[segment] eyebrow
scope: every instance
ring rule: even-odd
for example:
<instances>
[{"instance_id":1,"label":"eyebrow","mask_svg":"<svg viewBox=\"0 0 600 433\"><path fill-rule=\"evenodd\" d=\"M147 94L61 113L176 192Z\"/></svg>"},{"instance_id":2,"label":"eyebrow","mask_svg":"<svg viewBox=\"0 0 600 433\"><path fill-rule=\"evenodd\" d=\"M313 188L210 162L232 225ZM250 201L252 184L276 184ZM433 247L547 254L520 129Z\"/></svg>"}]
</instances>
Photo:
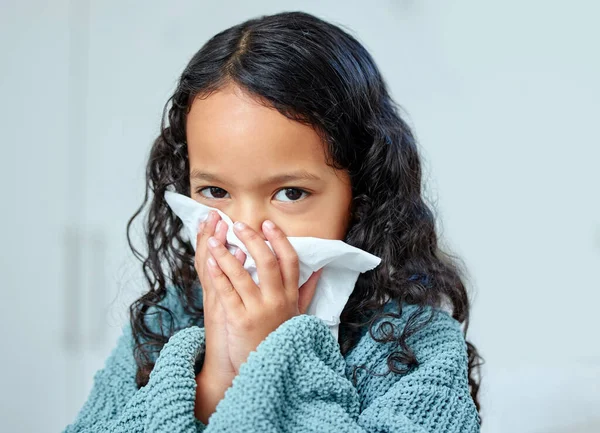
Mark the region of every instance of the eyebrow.
<instances>
[{"instance_id":1,"label":"eyebrow","mask_svg":"<svg viewBox=\"0 0 600 433\"><path fill-rule=\"evenodd\" d=\"M293 181L304 180L312 180L321 181L320 177L305 170L299 170L297 171L276 175L275 175L265 179L264 183L268 185ZM216 175L211 173L202 171L198 169L194 169L189 176L193 179L210 181L224 184L228 184L227 182L221 179Z\"/></svg>"}]
</instances>

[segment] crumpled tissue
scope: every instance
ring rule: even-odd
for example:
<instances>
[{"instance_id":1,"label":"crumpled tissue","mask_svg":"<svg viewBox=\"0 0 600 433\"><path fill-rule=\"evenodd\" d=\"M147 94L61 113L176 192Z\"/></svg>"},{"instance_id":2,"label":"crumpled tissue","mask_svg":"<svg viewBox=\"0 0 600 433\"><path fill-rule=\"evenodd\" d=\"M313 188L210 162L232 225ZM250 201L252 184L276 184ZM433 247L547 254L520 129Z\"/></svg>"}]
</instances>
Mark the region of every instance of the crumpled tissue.
<instances>
[{"instance_id":1,"label":"crumpled tissue","mask_svg":"<svg viewBox=\"0 0 600 433\"><path fill-rule=\"evenodd\" d=\"M299 257L299 287L306 282L314 271L324 268L318 281L314 296L305 314L313 315L320 318L329 328L336 340L338 339L340 316L356 284L359 274L376 268L382 262L379 257L352 246L342 241L312 237L287 237ZM185 195L166 190L164 197L170 208L183 222L193 248L196 249L196 240L199 223L204 221L210 210L215 210L228 225L228 231L226 237L226 246L232 254L239 248L246 254L244 267L249 273L255 283L259 284L256 264L243 243L233 232L233 221L224 213L218 209L204 205ZM269 241L265 241L269 248L274 251Z\"/></svg>"}]
</instances>

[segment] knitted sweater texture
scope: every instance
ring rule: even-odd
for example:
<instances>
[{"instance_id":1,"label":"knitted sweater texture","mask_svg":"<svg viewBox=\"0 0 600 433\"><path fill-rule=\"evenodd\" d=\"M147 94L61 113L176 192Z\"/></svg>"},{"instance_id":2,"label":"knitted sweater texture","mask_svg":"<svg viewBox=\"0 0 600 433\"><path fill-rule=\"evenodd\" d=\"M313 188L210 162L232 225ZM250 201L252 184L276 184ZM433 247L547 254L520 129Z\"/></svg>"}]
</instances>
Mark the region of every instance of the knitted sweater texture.
<instances>
[{"instance_id":1,"label":"knitted sweater texture","mask_svg":"<svg viewBox=\"0 0 600 433\"><path fill-rule=\"evenodd\" d=\"M92 390L73 423L65 428L64 433L87 432L195 432L326 433L371 433L480 432L479 416L468 389L466 344L459 323L442 309L429 310L435 314L425 328L408 338L407 343L418 359L420 365L405 374L388 373L387 356L398 348L392 343L378 343L365 328L358 344L343 357L337 341L324 322L314 316L304 314L289 319L272 332L248 357L206 425L195 418L194 411L196 386L194 365L205 349L205 329L188 320L172 291L163 302L171 311L182 328L173 334L158 355L147 385L138 390L135 383L136 365L133 355L133 339L130 326L126 325L103 368L96 373ZM396 328L393 333L398 336L416 307L404 303L400 318L384 317L374 325L374 334L379 337L390 332L390 325L379 326L384 322L392 322ZM399 312L398 304L389 301L384 311ZM358 368L353 379L354 366L363 365L367 368Z\"/></svg>"}]
</instances>

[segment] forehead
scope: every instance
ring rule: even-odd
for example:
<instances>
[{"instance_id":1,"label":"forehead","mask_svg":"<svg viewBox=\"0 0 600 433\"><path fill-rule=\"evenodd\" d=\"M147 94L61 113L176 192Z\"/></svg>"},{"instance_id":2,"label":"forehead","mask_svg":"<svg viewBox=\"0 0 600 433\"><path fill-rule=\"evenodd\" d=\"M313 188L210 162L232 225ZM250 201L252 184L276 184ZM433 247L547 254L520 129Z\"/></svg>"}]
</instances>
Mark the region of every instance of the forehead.
<instances>
[{"instance_id":1,"label":"forehead","mask_svg":"<svg viewBox=\"0 0 600 433\"><path fill-rule=\"evenodd\" d=\"M252 182L258 178L282 173L287 170L305 169L320 175L332 170L325 163L325 148L319 136L312 127L289 119L275 109L262 105L237 87L229 86L202 99L196 98L192 104L186 123L186 131L191 169L198 168L228 176L235 175L239 181Z\"/></svg>"}]
</instances>

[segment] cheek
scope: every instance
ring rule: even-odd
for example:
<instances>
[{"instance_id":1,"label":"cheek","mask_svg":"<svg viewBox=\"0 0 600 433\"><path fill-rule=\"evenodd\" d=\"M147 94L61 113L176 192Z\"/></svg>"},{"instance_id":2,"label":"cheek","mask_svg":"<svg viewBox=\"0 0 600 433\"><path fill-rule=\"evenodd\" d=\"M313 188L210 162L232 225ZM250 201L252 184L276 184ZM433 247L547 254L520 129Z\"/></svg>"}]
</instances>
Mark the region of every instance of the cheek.
<instances>
[{"instance_id":1,"label":"cheek","mask_svg":"<svg viewBox=\"0 0 600 433\"><path fill-rule=\"evenodd\" d=\"M331 239L337 239L341 240L345 239L349 226L350 218L350 214L347 210L338 214L334 221L332 217L332 224L330 229L332 234Z\"/></svg>"},{"instance_id":2,"label":"cheek","mask_svg":"<svg viewBox=\"0 0 600 433\"><path fill-rule=\"evenodd\" d=\"M348 212L333 212L326 213L320 212L311 217L305 215L301 220L293 221L289 220L281 223L280 227L288 237L315 237L324 239L343 240L346 234L348 222Z\"/></svg>"}]
</instances>

